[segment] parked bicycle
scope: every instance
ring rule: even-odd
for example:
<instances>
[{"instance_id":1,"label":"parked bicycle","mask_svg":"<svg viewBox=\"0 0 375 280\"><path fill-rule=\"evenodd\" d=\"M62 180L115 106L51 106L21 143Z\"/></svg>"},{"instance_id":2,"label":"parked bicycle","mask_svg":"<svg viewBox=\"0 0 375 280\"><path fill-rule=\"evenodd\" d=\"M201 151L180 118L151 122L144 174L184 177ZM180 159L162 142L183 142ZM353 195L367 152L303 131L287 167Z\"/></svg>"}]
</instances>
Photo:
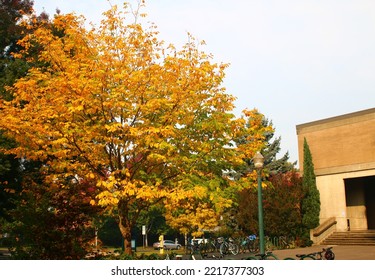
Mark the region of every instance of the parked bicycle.
<instances>
[{"instance_id":1,"label":"parked bicycle","mask_svg":"<svg viewBox=\"0 0 375 280\"><path fill-rule=\"evenodd\" d=\"M287 236L280 236L278 237L277 238L277 244L276 242L274 243L278 245L276 245L279 250L286 249L290 249L295 247L295 241L293 237Z\"/></svg>"},{"instance_id":2,"label":"parked bicycle","mask_svg":"<svg viewBox=\"0 0 375 280\"><path fill-rule=\"evenodd\" d=\"M315 253L312 253L308 254L296 254L297 259L300 260L315 260ZM285 258L284 260L295 260L295 258L287 257L289 258Z\"/></svg>"},{"instance_id":3,"label":"parked bicycle","mask_svg":"<svg viewBox=\"0 0 375 280\"><path fill-rule=\"evenodd\" d=\"M278 260L278 258L270 251L269 251L262 254L256 254L255 256L251 256L245 259L246 260Z\"/></svg>"},{"instance_id":4,"label":"parked bicycle","mask_svg":"<svg viewBox=\"0 0 375 280\"><path fill-rule=\"evenodd\" d=\"M319 260L333 260L335 259L335 255L333 251L332 250L333 247L327 247L329 248L324 248L320 251L316 253L316 259Z\"/></svg>"},{"instance_id":5,"label":"parked bicycle","mask_svg":"<svg viewBox=\"0 0 375 280\"><path fill-rule=\"evenodd\" d=\"M335 255L333 251L332 252L332 247L327 247L329 248L323 248L321 251L309 253L307 254L297 254L296 257L300 260L333 260L335 259ZM287 258L284 260L294 260L294 258Z\"/></svg>"},{"instance_id":6,"label":"parked bicycle","mask_svg":"<svg viewBox=\"0 0 375 280\"><path fill-rule=\"evenodd\" d=\"M192 255L197 254L201 254L201 244L196 240L192 239L189 243L188 248L190 254Z\"/></svg>"},{"instance_id":7,"label":"parked bicycle","mask_svg":"<svg viewBox=\"0 0 375 280\"><path fill-rule=\"evenodd\" d=\"M224 238L222 237L218 237L218 238L208 241L205 245L204 251L206 252L204 253L212 253L219 252L221 244L223 244L224 240Z\"/></svg>"},{"instance_id":8,"label":"parked bicycle","mask_svg":"<svg viewBox=\"0 0 375 280\"><path fill-rule=\"evenodd\" d=\"M266 251L270 251L278 249L276 245L274 244L273 240L274 239L268 236L265 236L265 249Z\"/></svg>"},{"instance_id":9,"label":"parked bicycle","mask_svg":"<svg viewBox=\"0 0 375 280\"><path fill-rule=\"evenodd\" d=\"M224 241L220 246L220 254L222 255L226 255L230 253L233 255L237 255L239 252L239 246L236 244L232 238L229 238L228 241L224 240Z\"/></svg>"},{"instance_id":10,"label":"parked bicycle","mask_svg":"<svg viewBox=\"0 0 375 280\"><path fill-rule=\"evenodd\" d=\"M240 247L240 252L244 253L247 251L249 251L251 253L255 253L259 251L259 243L257 238L255 234L253 234L246 237L241 241L240 242L239 249Z\"/></svg>"}]
</instances>

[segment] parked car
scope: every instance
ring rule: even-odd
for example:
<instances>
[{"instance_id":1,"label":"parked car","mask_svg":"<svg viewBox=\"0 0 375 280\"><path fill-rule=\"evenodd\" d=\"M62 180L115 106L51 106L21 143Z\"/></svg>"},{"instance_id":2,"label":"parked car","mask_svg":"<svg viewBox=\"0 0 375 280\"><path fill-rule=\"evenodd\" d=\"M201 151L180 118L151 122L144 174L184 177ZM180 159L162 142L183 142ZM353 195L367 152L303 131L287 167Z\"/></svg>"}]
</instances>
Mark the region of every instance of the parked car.
<instances>
[{"instance_id":1,"label":"parked car","mask_svg":"<svg viewBox=\"0 0 375 280\"><path fill-rule=\"evenodd\" d=\"M200 238L193 238L195 239L191 239L191 240L190 242L192 246L194 244L192 243L199 244L204 243L204 244L208 243L208 239Z\"/></svg>"},{"instance_id":2,"label":"parked car","mask_svg":"<svg viewBox=\"0 0 375 280\"><path fill-rule=\"evenodd\" d=\"M177 250L181 248L182 246L181 244L177 243L173 242L175 241L168 240L164 240L164 249L168 249L170 250L177 249ZM153 244L153 248L156 250L157 249L161 249L160 242L156 242Z\"/></svg>"}]
</instances>

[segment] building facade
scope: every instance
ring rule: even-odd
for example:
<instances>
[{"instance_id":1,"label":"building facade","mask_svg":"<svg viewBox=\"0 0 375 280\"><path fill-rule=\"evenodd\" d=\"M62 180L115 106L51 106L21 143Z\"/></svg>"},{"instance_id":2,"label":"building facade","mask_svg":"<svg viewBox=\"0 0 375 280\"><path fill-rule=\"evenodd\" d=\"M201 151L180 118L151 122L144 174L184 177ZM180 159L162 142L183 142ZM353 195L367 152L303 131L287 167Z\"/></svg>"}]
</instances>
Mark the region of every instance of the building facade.
<instances>
[{"instance_id":1,"label":"building facade","mask_svg":"<svg viewBox=\"0 0 375 280\"><path fill-rule=\"evenodd\" d=\"M375 108L303 124L296 126L298 139L299 157L300 165L303 165L303 144L305 137L310 148L313 160L317 184L321 200L320 223L321 225L328 221L334 221L335 231L362 230L375 229ZM302 172L304 166L300 166Z\"/></svg>"}]
</instances>

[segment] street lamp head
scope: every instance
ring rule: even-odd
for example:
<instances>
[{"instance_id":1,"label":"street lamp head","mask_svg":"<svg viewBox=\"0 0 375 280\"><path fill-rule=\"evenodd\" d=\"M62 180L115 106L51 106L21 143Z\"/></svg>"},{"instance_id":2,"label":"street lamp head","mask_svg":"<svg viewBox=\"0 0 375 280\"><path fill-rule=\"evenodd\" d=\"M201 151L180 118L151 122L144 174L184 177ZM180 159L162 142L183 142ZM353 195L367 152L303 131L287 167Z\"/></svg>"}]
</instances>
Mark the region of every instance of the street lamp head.
<instances>
[{"instance_id":1,"label":"street lamp head","mask_svg":"<svg viewBox=\"0 0 375 280\"><path fill-rule=\"evenodd\" d=\"M264 158L260 152L258 151L257 151L253 159L254 165L256 169L260 169L263 168L264 164Z\"/></svg>"}]
</instances>

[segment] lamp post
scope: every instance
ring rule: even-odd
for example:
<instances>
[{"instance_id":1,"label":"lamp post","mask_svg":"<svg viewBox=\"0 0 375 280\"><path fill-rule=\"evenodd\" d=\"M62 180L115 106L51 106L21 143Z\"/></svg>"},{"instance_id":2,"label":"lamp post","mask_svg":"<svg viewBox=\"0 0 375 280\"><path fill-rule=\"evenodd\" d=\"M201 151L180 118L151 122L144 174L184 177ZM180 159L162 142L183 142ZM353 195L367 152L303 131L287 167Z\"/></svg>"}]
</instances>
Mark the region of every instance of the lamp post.
<instances>
[{"instance_id":1,"label":"lamp post","mask_svg":"<svg viewBox=\"0 0 375 280\"><path fill-rule=\"evenodd\" d=\"M259 231L259 238L260 250L260 254L265 254L265 250L264 231L263 214L262 193L262 179L261 174L264 163L264 158L260 152L258 150L255 155L253 159L254 165L257 170L258 190L258 211Z\"/></svg>"}]
</instances>

